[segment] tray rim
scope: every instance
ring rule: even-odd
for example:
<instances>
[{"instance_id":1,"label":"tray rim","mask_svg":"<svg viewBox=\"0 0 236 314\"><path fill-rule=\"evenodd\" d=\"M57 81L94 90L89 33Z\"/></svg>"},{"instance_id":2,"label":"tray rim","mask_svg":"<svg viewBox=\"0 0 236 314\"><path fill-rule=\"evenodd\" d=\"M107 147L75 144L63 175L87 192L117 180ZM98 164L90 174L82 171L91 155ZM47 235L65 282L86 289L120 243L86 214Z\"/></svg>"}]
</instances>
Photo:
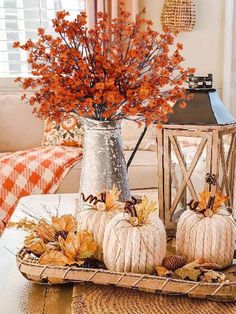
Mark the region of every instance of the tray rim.
<instances>
[{"instance_id":1,"label":"tray rim","mask_svg":"<svg viewBox=\"0 0 236 314\"><path fill-rule=\"evenodd\" d=\"M162 294L171 295L183 295L191 297L203 298L215 301L229 302L236 301L236 281L231 281L227 280L222 283L212 283L200 282L164 277L154 275L133 273L116 272L105 269L93 268L85 268L74 266L41 265L29 261L23 260L24 254L28 253L24 247L17 253L16 258L17 266L22 275L32 282L52 285L53 283L46 281L45 283L45 279L52 278L63 281L59 283L63 283L95 282L95 284L108 285L114 285L119 287L123 287L135 289ZM160 289L147 289L137 286L146 279L151 281L150 282L154 281L160 283ZM110 275L119 278L114 282L95 281L95 276L100 274L102 276ZM83 279L72 279L66 278L69 273L74 272L82 275L90 273L90 277ZM166 290L168 284L178 284L183 287L183 291L178 292ZM198 287L207 289L210 288L214 289L212 293L208 294L194 294L194 290ZM231 293L224 295L225 298L218 294L223 287L228 288ZM122 285L122 280L123 278L136 280L130 285ZM53 271L64 271L63 276L53 276ZM43 275L46 270L52 273L45 277ZM31 267L31 272L26 273L27 267ZM33 270L37 269L39 272L32 274ZM39 279L32 279L32 275L38 278ZM22 270L23 265L26 270Z\"/></svg>"}]
</instances>

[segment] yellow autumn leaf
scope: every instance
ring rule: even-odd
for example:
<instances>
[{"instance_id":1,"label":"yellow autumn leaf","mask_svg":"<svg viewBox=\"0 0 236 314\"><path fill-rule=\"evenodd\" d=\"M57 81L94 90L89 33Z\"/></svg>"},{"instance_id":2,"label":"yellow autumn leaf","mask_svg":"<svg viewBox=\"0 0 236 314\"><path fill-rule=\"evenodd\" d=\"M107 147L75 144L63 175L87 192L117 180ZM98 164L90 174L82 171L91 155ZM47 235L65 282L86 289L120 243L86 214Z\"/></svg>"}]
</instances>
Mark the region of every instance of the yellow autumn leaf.
<instances>
[{"instance_id":1,"label":"yellow autumn leaf","mask_svg":"<svg viewBox=\"0 0 236 314\"><path fill-rule=\"evenodd\" d=\"M178 269L174 272L175 277L176 277L183 280L187 280L198 281L200 276L202 275L201 270L193 268L187 268L183 267Z\"/></svg>"},{"instance_id":2,"label":"yellow autumn leaf","mask_svg":"<svg viewBox=\"0 0 236 314\"><path fill-rule=\"evenodd\" d=\"M76 221L72 214L68 214L70 215L63 215L60 217L52 217L52 225L56 232L64 231L67 232L74 231L76 227Z\"/></svg>"},{"instance_id":3,"label":"yellow autumn leaf","mask_svg":"<svg viewBox=\"0 0 236 314\"><path fill-rule=\"evenodd\" d=\"M43 219L39 221L35 229L36 234L45 242L51 242L55 240L55 231L53 227L44 220Z\"/></svg>"},{"instance_id":4,"label":"yellow autumn leaf","mask_svg":"<svg viewBox=\"0 0 236 314\"><path fill-rule=\"evenodd\" d=\"M211 195L209 191L205 190L203 192L199 193L199 202L198 207L201 209L205 209L207 206L208 201Z\"/></svg>"},{"instance_id":5,"label":"yellow autumn leaf","mask_svg":"<svg viewBox=\"0 0 236 314\"><path fill-rule=\"evenodd\" d=\"M79 244L77 240L76 234L71 232L71 233L68 234L66 239L65 239L61 237L59 239L59 244L63 253L67 256L69 260L73 260L76 258L79 246Z\"/></svg>"},{"instance_id":6,"label":"yellow autumn leaf","mask_svg":"<svg viewBox=\"0 0 236 314\"><path fill-rule=\"evenodd\" d=\"M106 190L106 210L111 211L118 210L120 207L119 199L120 195L120 191L114 186L113 187L111 190Z\"/></svg>"},{"instance_id":7,"label":"yellow autumn leaf","mask_svg":"<svg viewBox=\"0 0 236 314\"><path fill-rule=\"evenodd\" d=\"M69 259L70 263L71 264L75 263L80 264L81 260L82 259L90 257L94 254L97 249L97 244L93 239L92 235L88 232L87 231L83 231L76 234L72 233L69 233L66 239L60 238L59 241L60 246L64 255Z\"/></svg>"},{"instance_id":8,"label":"yellow autumn leaf","mask_svg":"<svg viewBox=\"0 0 236 314\"><path fill-rule=\"evenodd\" d=\"M79 259L82 258L86 258L90 257L96 252L98 245L93 239L93 237L90 233L86 231L83 231L77 234L77 238L79 242L79 249L77 254L77 258Z\"/></svg>"},{"instance_id":9,"label":"yellow autumn leaf","mask_svg":"<svg viewBox=\"0 0 236 314\"><path fill-rule=\"evenodd\" d=\"M62 252L53 250L50 250L42 255L39 259L39 264L44 265L53 265L64 266L70 263L68 259Z\"/></svg>"},{"instance_id":10,"label":"yellow autumn leaf","mask_svg":"<svg viewBox=\"0 0 236 314\"><path fill-rule=\"evenodd\" d=\"M41 256L46 250L46 246L42 239L40 238L38 238L32 235L26 237L24 241L24 245L27 249L28 250L38 256Z\"/></svg>"},{"instance_id":11,"label":"yellow autumn leaf","mask_svg":"<svg viewBox=\"0 0 236 314\"><path fill-rule=\"evenodd\" d=\"M157 209L157 203L153 201L149 201L147 197L145 196L143 196L141 202L141 203L136 206L136 209L138 220L139 225L144 224L146 223L148 218L151 213Z\"/></svg>"},{"instance_id":12,"label":"yellow autumn leaf","mask_svg":"<svg viewBox=\"0 0 236 314\"><path fill-rule=\"evenodd\" d=\"M223 206L228 199L228 197L224 195L219 192L216 192L215 197L215 199L213 207L213 212L217 212L220 208L222 206Z\"/></svg>"},{"instance_id":13,"label":"yellow autumn leaf","mask_svg":"<svg viewBox=\"0 0 236 314\"><path fill-rule=\"evenodd\" d=\"M157 276L166 277L173 277L173 272L162 266L156 266L156 268Z\"/></svg>"},{"instance_id":14,"label":"yellow autumn leaf","mask_svg":"<svg viewBox=\"0 0 236 314\"><path fill-rule=\"evenodd\" d=\"M212 210L214 214L215 213L220 209L220 207L224 205L228 198L228 197L224 195L219 192L216 192L215 194L215 198ZM211 193L209 191L205 190L201 193L199 193L199 203L198 207L201 209L206 209L208 204L209 198L211 197Z\"/></svg>"},{"instance_id":15,"label":"yellow autumn leaf","mask_svg":"<svg viewBox=\"0 0 236 314\"><path fill-rule=\"evenodd\" d=\"M61 249L59 244L58 241L53 241L55 242L50 242L46 243L46 251L51 250L56 250L60 251L60 249Z\"/></svg>"},{"instance_id":16,"label":"yellow autumn leaf","mask_svg":"<svg viewBox=\"0 0 236 314\"><path fill-rule=\"evenodd\" d=\"M224 282L226 279L226 275L224 273L212 270L209 270L205 272L203 277L202 281L210 283L220 282Z\"/></svg>"}]
</instances>

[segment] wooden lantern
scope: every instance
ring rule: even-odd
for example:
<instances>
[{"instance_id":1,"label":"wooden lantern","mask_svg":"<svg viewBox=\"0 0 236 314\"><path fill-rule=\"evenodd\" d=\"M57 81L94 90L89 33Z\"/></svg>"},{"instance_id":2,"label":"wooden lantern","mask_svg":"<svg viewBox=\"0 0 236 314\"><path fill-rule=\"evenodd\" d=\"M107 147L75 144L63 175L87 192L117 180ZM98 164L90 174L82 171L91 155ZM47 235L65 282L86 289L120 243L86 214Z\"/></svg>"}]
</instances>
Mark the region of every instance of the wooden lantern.
<instances>
[{"instance_id":1,"label":"wooden lantern","mask_svg":"<svg viewBox=\"0 0 236 314\"><path fill-rule=\"evenodd\" d=\"M229 197L227 205L232 206L234 195L235 162L236 136L236 121L230 114L220 99L215 89L212 89L212 74L207 77L191 77L189 92L193 94L193 98L189 101L187 106L184 110L179 107L179 103L176 103L173 108L174 114L170 116L168 123L158 130L158 187L160 210L160 216L167 228L175 228L179 216L187 207L187 205L191 199L198 200L198 194L202 189L207 174L215 175L218 184L210 189L218 189ZM204 187L209 189L209 184Z\"/></svg>"}]
</instances>

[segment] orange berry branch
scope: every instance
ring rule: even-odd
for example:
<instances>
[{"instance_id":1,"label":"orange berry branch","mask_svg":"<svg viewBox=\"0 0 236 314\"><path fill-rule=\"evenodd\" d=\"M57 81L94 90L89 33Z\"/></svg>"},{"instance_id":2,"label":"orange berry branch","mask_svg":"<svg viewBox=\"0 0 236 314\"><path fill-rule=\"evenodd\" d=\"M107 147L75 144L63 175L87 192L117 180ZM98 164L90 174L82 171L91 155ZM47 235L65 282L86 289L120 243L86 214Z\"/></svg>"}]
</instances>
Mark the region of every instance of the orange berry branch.
<instances>
[{"instance_id":1,"label":"orange berry branch","mask_svg":"<svg viewBox=\"0 0 236 314\"><path fill-rule=\"evenodd\" d=\"M114 120L133 116L135 120L144 122L148 125L154 121L161 122L167 121L167 115L172 112L171 103L186 97L183 85L189 74L193 73L194 69L184 69L181 65L183 58L180 53L183 47L178 43L171 53L170 46L174 44L174 35L166 28L163 33L156 33L151 27L151 21L144 19L140 13L134 22L130 22L130 14L121 10L119 18L110 19L107 13L98 13L98 23L92 28L86 28L87 18L86 13L82 12L72 22L66 18L70 13L64 11L58 12L56 17L53 21L53 26L56 36L46 34L43 28L38 29L39 38L37 42L29 40L23 45L16 41L13 46L28 51L28 62L31 66L32 77L15 79L22 84L23 89L31 88L36 89L33 95L28 98L24 94L22 98L27 99L34 108L34 113L43 118L49 117L59 121L71 111L80 116L100 120Z\"/></svg>"}]
</instances>

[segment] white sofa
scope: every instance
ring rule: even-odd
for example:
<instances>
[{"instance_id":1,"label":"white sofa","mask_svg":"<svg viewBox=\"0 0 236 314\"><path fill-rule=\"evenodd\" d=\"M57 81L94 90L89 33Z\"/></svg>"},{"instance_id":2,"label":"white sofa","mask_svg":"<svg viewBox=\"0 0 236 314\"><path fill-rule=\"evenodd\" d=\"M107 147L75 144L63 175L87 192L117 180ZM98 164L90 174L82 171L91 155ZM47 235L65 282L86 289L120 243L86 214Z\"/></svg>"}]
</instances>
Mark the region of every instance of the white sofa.
<instances>
[{"instance_id":1,"label":"white sofa","mask_svg":"<svg viewBox=\"0 0 236 314\"><path fill-rule=\"evenodd\" d=\"M12 152L29 149L35 147L41 146L43 136L44 122L36 118L32 114L32 108L21 100L19 95L0 95L0 154L6 152ZM156 150L150 151L144 151L140 150L137 153L129 169L129 175L130 185L132 189L154 188L157 187L157 154ZM69 193L78 192L79 186L81 167L81 162L78 162L69 172L63 180L58 188L57 193ZM126 149L125 154L126 159L128 159L132 151Z\"/></svg>"}]
</instances>

